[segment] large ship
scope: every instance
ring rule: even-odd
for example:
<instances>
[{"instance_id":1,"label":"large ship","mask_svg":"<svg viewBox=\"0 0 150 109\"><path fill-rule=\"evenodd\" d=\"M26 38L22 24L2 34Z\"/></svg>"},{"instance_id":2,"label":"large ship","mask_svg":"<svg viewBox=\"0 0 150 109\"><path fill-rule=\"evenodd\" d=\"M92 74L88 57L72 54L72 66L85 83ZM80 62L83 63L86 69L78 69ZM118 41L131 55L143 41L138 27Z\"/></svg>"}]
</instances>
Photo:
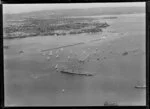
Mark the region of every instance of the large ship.
<instances>
[{"instance_id":1,"label":"large ship","mask_svg":"<svg viewBox=\"0 0 150 109\"><path fill-rule=\"evenodd\" d=\"M75 75L88 76L92 76L95 75L89 72L82 72L74 71L67 69L64 70L64 69L59 72L67 74Z\"/></svg>"}]
</instances>

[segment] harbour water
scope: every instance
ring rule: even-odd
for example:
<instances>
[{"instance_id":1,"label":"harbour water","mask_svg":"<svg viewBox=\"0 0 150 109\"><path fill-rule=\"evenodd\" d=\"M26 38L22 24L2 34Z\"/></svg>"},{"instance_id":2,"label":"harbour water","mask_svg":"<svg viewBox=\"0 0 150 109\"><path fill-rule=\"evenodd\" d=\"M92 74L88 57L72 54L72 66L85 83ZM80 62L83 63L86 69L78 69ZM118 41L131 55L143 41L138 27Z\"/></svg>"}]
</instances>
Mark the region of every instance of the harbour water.
<instances>
[{"instance_id":1,"label":"harbour water","mask_svg":"<svg viewBox=\"0 0 150 109\"><path fill-rule=\"evenodd\" d=\"M105 101L116 101L120 105L146 105L146 90L144 89L139 90L134 88L138 80L140 82L146 81L145 74L146 76L145 53L145 15L136 15L138 16L132 15L117 16L117 19L111 19L110 23L110 27L107 28L104 33L93 34L89 35L85 34L77 35L69 35L60 37L60 38L52 36L47 36L31 37L22 39L4 40L4 44L10 46L10 48L4 50L4 62L5 104L7 106L69 106L87 106L94 105L103 106ZM83 50L85 50L87 54L92 54L95 50L95 48L98 48L97 55L91 55L90 61L80 66L85 71L96 73L96 75L87 77L86 76L72 75L63 74L53 69L53 68L57 63L59 67L66 65L68 65L66 61L68 56L70 55L70 50L75 53L80 57L82 54ZM48 52L50 51L45 52L45 56L41 55L41 50L82 42L87 42L91 40L97 39L103 36L107 36L102 40L98 41L64 48L63 50L59 52L59 58L57 59L55 58L56 50L53 50L53 55L48 62L47 60ZM126 56L121 55L126 51L129 51ZM20 49L24 51L23 53L19 53ZM96 60L99 56L100 60ZM72 61L71 65L72 64L76 61ZM107 23L108 19L105 19ZM136 52L132 52L136 49Z\"/></svg>"}]
</instances>

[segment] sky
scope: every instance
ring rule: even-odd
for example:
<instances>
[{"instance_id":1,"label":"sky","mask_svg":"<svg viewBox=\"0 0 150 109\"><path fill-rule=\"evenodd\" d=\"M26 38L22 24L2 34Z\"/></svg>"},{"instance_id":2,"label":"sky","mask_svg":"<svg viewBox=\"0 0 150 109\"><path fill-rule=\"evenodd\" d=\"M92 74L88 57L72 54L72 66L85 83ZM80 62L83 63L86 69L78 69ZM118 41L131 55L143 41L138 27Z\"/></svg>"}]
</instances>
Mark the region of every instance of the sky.
<instances>
[{"instance_id":1,"label":"sky","mask_svg":"<svg viewBox=\"0 0 150 109\"><path fill-rule=\"evenodd\" d=\"M121 3L59 3L51 4L53 3L49 4L3 4L3 13L11 13L9 14L16 13L29 12L33 11L46 10L63 9L84 9L98 7L127 7L134 6L145 7L145 2L125 2Z\"/></svg>"}]
</instances>

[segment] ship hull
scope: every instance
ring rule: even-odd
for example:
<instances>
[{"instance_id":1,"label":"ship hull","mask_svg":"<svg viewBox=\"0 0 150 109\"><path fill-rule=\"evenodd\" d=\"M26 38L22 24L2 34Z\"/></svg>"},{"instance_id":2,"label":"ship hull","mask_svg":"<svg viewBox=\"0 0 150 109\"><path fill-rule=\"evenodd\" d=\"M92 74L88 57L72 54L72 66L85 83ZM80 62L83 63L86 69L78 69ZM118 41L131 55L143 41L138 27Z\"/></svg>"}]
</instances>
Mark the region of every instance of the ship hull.
<instances>
[{"instance_id":1,"label":"ship hull","mask_svg":"<svg viewBox=\"0 0 150 109\"><path fill-rule=\"evenodd\" d=\"M93 74L87 73L75 73L77 72L73 73L75 72L63 71L59 71L62 73L73 75L77 75L86 76L93 76Z\"/></svg>"}]
</instances>

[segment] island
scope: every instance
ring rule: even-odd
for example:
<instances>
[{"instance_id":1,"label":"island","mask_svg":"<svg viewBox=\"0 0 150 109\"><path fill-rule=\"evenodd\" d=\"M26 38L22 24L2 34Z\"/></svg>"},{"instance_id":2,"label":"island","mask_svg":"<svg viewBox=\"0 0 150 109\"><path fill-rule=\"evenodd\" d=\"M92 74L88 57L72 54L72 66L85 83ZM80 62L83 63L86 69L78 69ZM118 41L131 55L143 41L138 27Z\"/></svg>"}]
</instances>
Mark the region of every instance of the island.
<instances>
[{"instance_id":1,"label":"island","mask_svg":"<svg viewBox=\"0 0 150 109\"><path fill-rule=\"evenodd\" d=\"M101 32L102 32L102 29L108 27L109 25L109 24L105 22L101 22L96 19L92 18L51 18L47 19L31 18L27 18L23 20L10 20L6 21L6 25L4 27L4 39L24 38L27 37L44 36L57 36L72 35L85 33L90 34Z\"/></svg>"}]
</instances>

